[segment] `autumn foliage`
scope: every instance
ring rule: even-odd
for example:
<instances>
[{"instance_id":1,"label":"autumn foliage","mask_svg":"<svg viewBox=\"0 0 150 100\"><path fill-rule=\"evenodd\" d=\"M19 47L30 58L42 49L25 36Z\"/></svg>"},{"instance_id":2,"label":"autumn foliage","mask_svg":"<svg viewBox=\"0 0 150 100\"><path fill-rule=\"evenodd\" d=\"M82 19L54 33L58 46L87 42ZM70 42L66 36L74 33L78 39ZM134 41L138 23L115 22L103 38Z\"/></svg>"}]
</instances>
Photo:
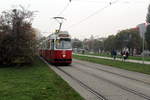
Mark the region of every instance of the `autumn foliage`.
<instances>
[{"instance_id":1,"label":"autumn foliage","mask_svg":"<svg viewBox=\"0 0 150 100\"><path fill-rule=\"evenodd\" d=\"M22 7L18 8L20 9L16 9L5 11L3 11L0 15L0 64L7 65L15 64L19 64L32 63L34 55L35 44L36 40L35 37L35 32L33 28L32 29L32 24L33 16L34 12L30 11L27 10Z\"/></svg>"}]
</instances>

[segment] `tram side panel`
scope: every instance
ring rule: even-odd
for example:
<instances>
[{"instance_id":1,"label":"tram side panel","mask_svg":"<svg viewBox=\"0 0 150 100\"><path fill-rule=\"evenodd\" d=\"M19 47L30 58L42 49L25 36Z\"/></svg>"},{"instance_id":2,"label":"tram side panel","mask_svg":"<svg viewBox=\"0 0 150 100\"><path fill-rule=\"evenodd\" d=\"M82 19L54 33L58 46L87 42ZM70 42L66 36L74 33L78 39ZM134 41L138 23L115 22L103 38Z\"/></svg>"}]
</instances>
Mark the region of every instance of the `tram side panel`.
<instances>
[{"instance_id":1,"label":"tram side panel","mask_svg":"<svg viewBox=\"0 0 150 100\"><path fill-rule=\"evenodd\" d=\"M54 63L72 63L72 50L55 50L54 53L55 57L54 55Z\"/></svg>"}]
</instances>

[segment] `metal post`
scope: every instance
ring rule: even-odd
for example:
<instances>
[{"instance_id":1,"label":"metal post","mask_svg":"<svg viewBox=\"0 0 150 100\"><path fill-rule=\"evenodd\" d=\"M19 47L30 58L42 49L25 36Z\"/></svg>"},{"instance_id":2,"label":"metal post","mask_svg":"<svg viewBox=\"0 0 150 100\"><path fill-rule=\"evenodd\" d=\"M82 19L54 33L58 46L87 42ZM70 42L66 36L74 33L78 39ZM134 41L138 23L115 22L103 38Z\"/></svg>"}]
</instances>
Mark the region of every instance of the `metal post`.
<instances>
[{"instance_id":1,"label":"metal post","mask_svg":"<svg viewBox=\"0 0 150 100\"><path fill-rule=\"evenodd\" d=\"M140 36L141 36L143 40L142 47L142 54L143 52L142 57L142 62L144 65L144 53L145 45L144 47L145 43L145 35L146 29L146 25L147 24L143 23L138 25Z\"/></svg>"}]
</instances>

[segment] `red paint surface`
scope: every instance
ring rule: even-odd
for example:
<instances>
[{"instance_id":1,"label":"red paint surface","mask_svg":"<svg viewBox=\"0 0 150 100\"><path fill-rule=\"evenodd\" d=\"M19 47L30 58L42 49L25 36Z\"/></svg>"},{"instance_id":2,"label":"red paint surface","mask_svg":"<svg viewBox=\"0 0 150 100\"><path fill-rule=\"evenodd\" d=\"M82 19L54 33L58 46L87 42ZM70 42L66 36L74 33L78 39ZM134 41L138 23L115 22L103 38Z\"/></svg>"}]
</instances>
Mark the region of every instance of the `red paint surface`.
<instances>
[{"instance_id":1,"label":"red paint surface","mask_svg":"<svg viewBox=\"0 0 150 100\"><path fill-rule=\"evenodd\" d=\"M45 59L49 62L52 63L71 63L72 61L72 50L40 50L40 53L44 58ZM67 59L71 59L71 61L66 61L64 60L69 60Z\"/></svg>"}]
</instances>

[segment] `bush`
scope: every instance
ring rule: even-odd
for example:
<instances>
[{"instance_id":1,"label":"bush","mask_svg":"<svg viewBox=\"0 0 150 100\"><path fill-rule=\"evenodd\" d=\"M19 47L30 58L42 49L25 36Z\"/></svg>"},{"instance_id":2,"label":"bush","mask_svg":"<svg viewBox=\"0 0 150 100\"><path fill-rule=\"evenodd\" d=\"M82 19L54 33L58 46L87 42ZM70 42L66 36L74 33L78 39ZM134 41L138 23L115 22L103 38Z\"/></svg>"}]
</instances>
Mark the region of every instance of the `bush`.
<instances>
[{"instance_id":1,"label":"bush","mask_svg":"<svg viewBox=\"0 0 150 100\"><path fill-rule=\"evenodd\" d=\"M0 16L0 64L6 64L8 65L13 64L17 64L32 63L34 55L35 55L34 49L35 49L36 42L35 35L35 31L32 27L31 21L33 14L33 12L26 10L22 7L20 8L22 9L15 9L8 11L4 11Z\"/></svg>"}]
</instances>

